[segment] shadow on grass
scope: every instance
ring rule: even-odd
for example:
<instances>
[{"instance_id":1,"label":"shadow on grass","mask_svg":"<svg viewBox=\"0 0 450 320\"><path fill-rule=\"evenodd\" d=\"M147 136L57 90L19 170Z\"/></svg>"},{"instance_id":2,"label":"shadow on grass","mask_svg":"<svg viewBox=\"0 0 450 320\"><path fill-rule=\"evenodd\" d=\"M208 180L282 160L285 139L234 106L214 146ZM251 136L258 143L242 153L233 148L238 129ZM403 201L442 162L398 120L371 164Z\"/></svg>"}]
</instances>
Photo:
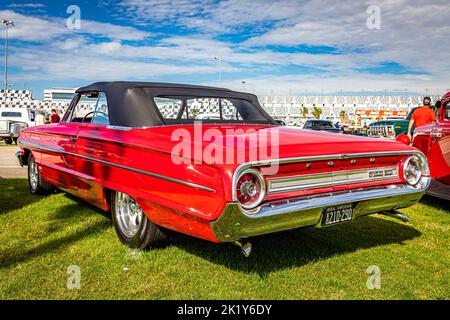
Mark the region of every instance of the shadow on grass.
<instances>
[{"instance_id":1,"label":"shadow on grass","mask_svg":"<svg viewBox=\"0 0 450 320\"><path fill-rule=\"evenodd\" d=\"M448 213L450 213L450 201L439 198L433 196L427 195L425 195L420 201L420 202L433 207L437 209L443 210L447 212Z\"/></svg>"},{"instance_id":2,"label":"shadow on grass","mask_svg":"<svg viewBox=\"0 0 450 320\"><path fill-rule=\"evenodd\" d=\"M109 220L111 219L110 213L108 213L93 205L81 199L67 193L64 193L64 197L71 200L75 203L64 206L64 208L55 212L51 215L53 219L52 219L47 227L47 232L51 233L60 231L68 225L76 224L80 218L86 217L87 218L93 215L98 214Z\"/></svg>"},{"instance_id":3,"label":"shadow on grass","mask_svg":"<svg viewBox=\"0 0 450 320\"><path fill-rule=\"evenodd\" d=\"M5 268L18 263L22 263L36 257L56 251L78 241L91 236L109 228L111 225L110 221L106 220L97 222L77 228L68 234L62 235L39 244L31 248L24 248L23 242L19 243L15 248L0 251L0 269ZM75 204L71 204L60 207L54 214L55 218L58 219L62 223L66 222L69 225L73 226L76 224L80 224L80 216L76 214L79 212L79 206ZM55 237L52 232L56 230L48 230L49 236L51 235ZM83 210L88 213L94 214L91 210ZM78 218L78 223L76 222L76 218Z\"/></svg>"},{"instance_id":4,"label":"shadow on grass","mask_svg":"<svg viewBox=\"0 0 450 320\"><path fill-rule=\"evenodd\" d=\"M95 206L88 202L84 201L84 200L63 191L60 192L63 192L65 197L76 203L77 204L73 204L73 206L79 209L81 209L85 208L95 212L96 213L103 216L104 217L111 220L111 214ZM55 215L56 217L65 218L69 215L66 211L58 211ZM93 214L93 212L90 213Z\"/></svg>"},{"instance_id":5,"label":"shadow on grass","mask_svg":"<svg viewBox=\"0 0 450 320\"><path fill-rule=\"evenodd\" d=\"M28 185L28 181L25 179L0 179L0 214L7 214L8 212L20 209L28 205L39 201L45 198L45 196L33 195L29 192Z\"/></svg>"},{"instance_id":6,"label":"shadow on grass","mask_svg":"<svg viewBox=\"0 0 450 320\"><path fill-rule=\"evenodd\" d=\"M420 232L410 226L388 220L372 217L363 217L351 223L322 229L309 228L305 229L300 229L252 238L253 249L249 258L244 258L236 246L229 244L215 244L181 235L173 236L172 243L179 248L218 265L223 265L230 269L247 273L256 273L262 277L264 277L271 272L288 268L301 266L334 256L354 252L360 249L365 249L392 244L401 244L405 241L421 236Z\"/></svg>"}]
</instances>

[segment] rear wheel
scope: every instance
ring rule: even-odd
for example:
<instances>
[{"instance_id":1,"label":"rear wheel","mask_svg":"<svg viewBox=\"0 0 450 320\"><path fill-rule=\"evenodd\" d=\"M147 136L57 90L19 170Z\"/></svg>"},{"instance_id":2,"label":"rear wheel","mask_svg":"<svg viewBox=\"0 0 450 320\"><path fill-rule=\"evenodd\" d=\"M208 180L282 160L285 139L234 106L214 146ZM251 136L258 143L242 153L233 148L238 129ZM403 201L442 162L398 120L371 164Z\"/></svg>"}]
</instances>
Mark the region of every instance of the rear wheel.
<instances>
[{"instance_id":1,"label":"rear wheel","mask_svg":"<svg viewBox=\"0 0 450 320\"><path fill-rule=\"evenodd\" d=\"M7 145L8 143L8 145L12 144L13 140L10 138L5 138L4 140Z\"/></svg>"},{"instance_id":2,"label":"rear wheel","mask_svg":"<svg viewBox=\"0 0 450 320\"><path fill-rule=\"evenodd\" d=\"M29 189L32 194L46 194L50 193L53 189L53 187L49 184L43 180L42 176L39 172L38 166L32 153L30 153L28 160L28 175Z\"/></svg>"},{"instance_id":3,"label":"rear wheel","mask_svg":"<svg viewBox=\"0 0 450 320\"><path fill-rule=\"evenodd\" d=\"M136 248L145 250L161 242L167 238L160 229L148 219L137 202L127 194L119 192L113 192L111 196L111 210L113 223L117 234L121 242L132 248Z\"/></svg>"}]
</instances>

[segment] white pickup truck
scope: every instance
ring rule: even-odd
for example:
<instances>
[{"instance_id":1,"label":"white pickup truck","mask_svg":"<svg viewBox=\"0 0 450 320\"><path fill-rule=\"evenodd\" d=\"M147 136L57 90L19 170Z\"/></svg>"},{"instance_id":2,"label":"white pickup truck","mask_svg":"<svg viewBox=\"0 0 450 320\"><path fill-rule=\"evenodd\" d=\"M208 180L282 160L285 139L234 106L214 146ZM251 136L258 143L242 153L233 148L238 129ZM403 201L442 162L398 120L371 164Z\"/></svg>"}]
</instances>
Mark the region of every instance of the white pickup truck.
<instances>
[{"instance_id":1,"label":"white pickup truck","mask_svg":"<svg viewBox=\"0 0 450 320\"><path fill-rule=\"evenodd\" d=\"M0 108L0 141L4 140L6 144L11 144L17 141L20 131L25 128L30 127L35 125L35 118L38 113L34 110L30 110L23 108Z\"/></svg>"}]
</instances>

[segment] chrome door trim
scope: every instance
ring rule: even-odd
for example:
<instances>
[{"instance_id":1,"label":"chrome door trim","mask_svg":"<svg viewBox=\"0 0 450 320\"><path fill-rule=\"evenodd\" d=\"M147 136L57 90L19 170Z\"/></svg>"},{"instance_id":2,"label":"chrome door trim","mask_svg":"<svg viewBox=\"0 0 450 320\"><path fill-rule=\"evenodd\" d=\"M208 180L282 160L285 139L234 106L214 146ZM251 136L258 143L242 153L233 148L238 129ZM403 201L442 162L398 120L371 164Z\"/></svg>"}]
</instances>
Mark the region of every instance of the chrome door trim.
<instances>
[{"instance_id":1,"label":"chrome door trim","mask_svg":"<svg viewBox=\"0 0 450 320\"><path fill-rule=\"evenodd\" d=\"M114 163L103 160L90 157L70 152L47 146L43 144L35 142L27 141L23 141L22 139L18 139L18 144L35 148L45 151L67 155L69 155L84 159L111 166L126 170L164 180L190 187L209 192L217 192L214 189L201 185L173 178L158 174L148 171L138 169Z\"/></svg>"}]
</instances>

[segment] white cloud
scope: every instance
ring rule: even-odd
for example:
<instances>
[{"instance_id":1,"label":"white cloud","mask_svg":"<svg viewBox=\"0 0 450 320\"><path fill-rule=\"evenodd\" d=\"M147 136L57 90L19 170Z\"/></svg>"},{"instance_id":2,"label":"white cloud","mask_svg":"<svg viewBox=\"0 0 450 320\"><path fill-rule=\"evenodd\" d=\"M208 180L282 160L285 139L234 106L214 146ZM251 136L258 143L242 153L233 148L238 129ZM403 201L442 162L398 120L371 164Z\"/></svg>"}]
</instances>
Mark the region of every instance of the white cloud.
<instances>
[{"instance_id":1,"label":"white cloud","mask_svg":"<svg viewBox=\"0 0 450 320\"><path fill-rule=\"evenodd\" d=\"M229 0L219 2L210 0L192 1L161 1L124 0L120 5L126 9L130 21L139 21L157 26L166 25L184 31L190 29L187 35L158 34L159 38L151 38L153 34L137 28L86 20L82 20L82 31L66 30L64 19L30 16L7 10L0 11L0 16L14 20L16 25L11 31L11 38L34 42L24 47L12 47L11 64L20 70L15 76L24 79L43 79L64 80L68 78L88 81L128 79L153 80L163 76L170 76L182 83L193 75L218 73L218 64L212 57L219 56L224 59L223 70L225 79L233 74L234 79L217 85L241 89L243 80L247 81L246 88L261 93L285 94L305 91L314 92L330 92L342 90L392 90L442 88L450 86L450 51L448 47L450 31L450 8L445 0L385 0L361 2L348 1L336 2L321 0L298 1L294 0L269 1ZM423 72L425 74L372 74L364 69L378 66L387 61L394 62L410 70ZM366 25L367 7L375 3L381 7L382 30L369 30ZM329 46L337 49L338 54L294 52L301 46ZM252 35L246 42L220 41L218 35L241 32L245 26L245 35ZM297 74L293 66L312 68L318 71L313 74ZM293 48L293 50L280 50L270 49L272 45ZM142 40L139 45L127 44L126 40ZM247 73L259 75L249 78L239 75Z\"/></svg>"},{"instance_id":2,"label":"white cloud","mask_svg":"<svg viewBox=\"0 0 450 320\"><path fill-rule=\"evenodd\" d=\"M132 27L114 25L109 23L105 23L81 19L81 30L72 30L67 28L65 19L47 18L42 18L18 13L11 10L0 10L0 16L4 19L12 20L16 23L10 30L9 34L12 39L17 39L23 41L27 41L50 42L59 37L68 37L80 34L95 35L117 40L142 40L151 36L151 33L142 31Z\"/></svg>"},{"instance_id":3,"label":"white cloud","mask_svg":"<svg viewBox=\"0 0 450 320\"><path fill-rule=\"evenodd\" d=\"M97 35L106 37L111 39L120 40L143 40L153 35L149 32L141 31L135 28L127 26L120 26L109 23L95 22L97 21L81 20L81 30L73 30L82 34L86 33L92 35Z\"/></svg>"},{"instance_id":4,"label":"white cloud","mask_svg":"<svg viewBox=\"0 0 450 320\"><path fill-rule=\"evenodd\" d=\"M442 61L449 60L448 40L450 35L450 24L448 18L450 14L450 8L447 1L439 0L430 1L414 0L410 1L398 0L380 0L376 2L332 2L324 0L313 0L302 5L302 14L297 17L297 21L289 25L274 29L245 41L247 46L257 46L278 45L292 47L303 45L336 47L348 52L364 48L365 52L355 55L368 59L372 62L392 61L418 70L429 71L433 73L446 70L450 71L448 65L443 65ZM381 30L369 30L366 25L367 14L366 9L372 3L379 5L381 12Z\"/></svg>"},{"instance_id":5,"label":"white cloud","mask_svg":"<svg viewBox=\"0 0 450 320\"><path fill-rule=\"evenodd\" d=\"M47 6L45 4L37 3L13 3L8 5L9 8L43 8Z\"/></svg>"},{"instance_id":6,"label":"white cloud","mask_svg":"<svg viewBox=\"0 0 450 320\"><path fill-rule=\"evenodd\" d=\"M94 45L81 42L63 41L56 42L50 46L34 46L31 51L30 48L15 48L11 55L10 61L12 65L22 70L14 75L17 81L28 81L45 79L55 81L62 80L79 80L90 81L131 79L138 80L154 80L161 76L172 75L178 75L179 82L183 82L183 76L190 74L217 74L217 66L213 63L198 64L157 62L153 59L135 59L114 54L117 51L122 51L120 44L115 42ZM224 66L224 71L237 72L236 68Z\"/></svg>"},{"instance_id":7,"label":"white cloud","mask_svg":"<svg viewBox=\"0 0 450 320\"><path fill-rule=\"evenodd\" d=\"M60 24L44 19L22 14L9 10L0 10L0 15L2 18L14 21L15 25L10 29L9 34L10 38L15 39L19 39L25 41L44 41L52 39L68 32L68 30L64 28L64 25Z\"/></svg>"},{"instance_id":8,"label":"white cloud","mask_svg":"<svg viewBox=\"0 0 450 320\"><path fill-rule=\"evenodd\" d=\"M157 1L139 0L122 0L119 4L120 7L125 9L129 18L134 21L138 20L146 23L150 25L161 25L181 26L190 29L195 29L209 33L213 32L215 33L232 32L241 27L262 23L282 21L296 17L300 12L299 0L280 0L276 1L260 0L227 0L218 2L213 0L199 0L195 1L187 0L161 0Z\"/></svg>"}]
</instances>

